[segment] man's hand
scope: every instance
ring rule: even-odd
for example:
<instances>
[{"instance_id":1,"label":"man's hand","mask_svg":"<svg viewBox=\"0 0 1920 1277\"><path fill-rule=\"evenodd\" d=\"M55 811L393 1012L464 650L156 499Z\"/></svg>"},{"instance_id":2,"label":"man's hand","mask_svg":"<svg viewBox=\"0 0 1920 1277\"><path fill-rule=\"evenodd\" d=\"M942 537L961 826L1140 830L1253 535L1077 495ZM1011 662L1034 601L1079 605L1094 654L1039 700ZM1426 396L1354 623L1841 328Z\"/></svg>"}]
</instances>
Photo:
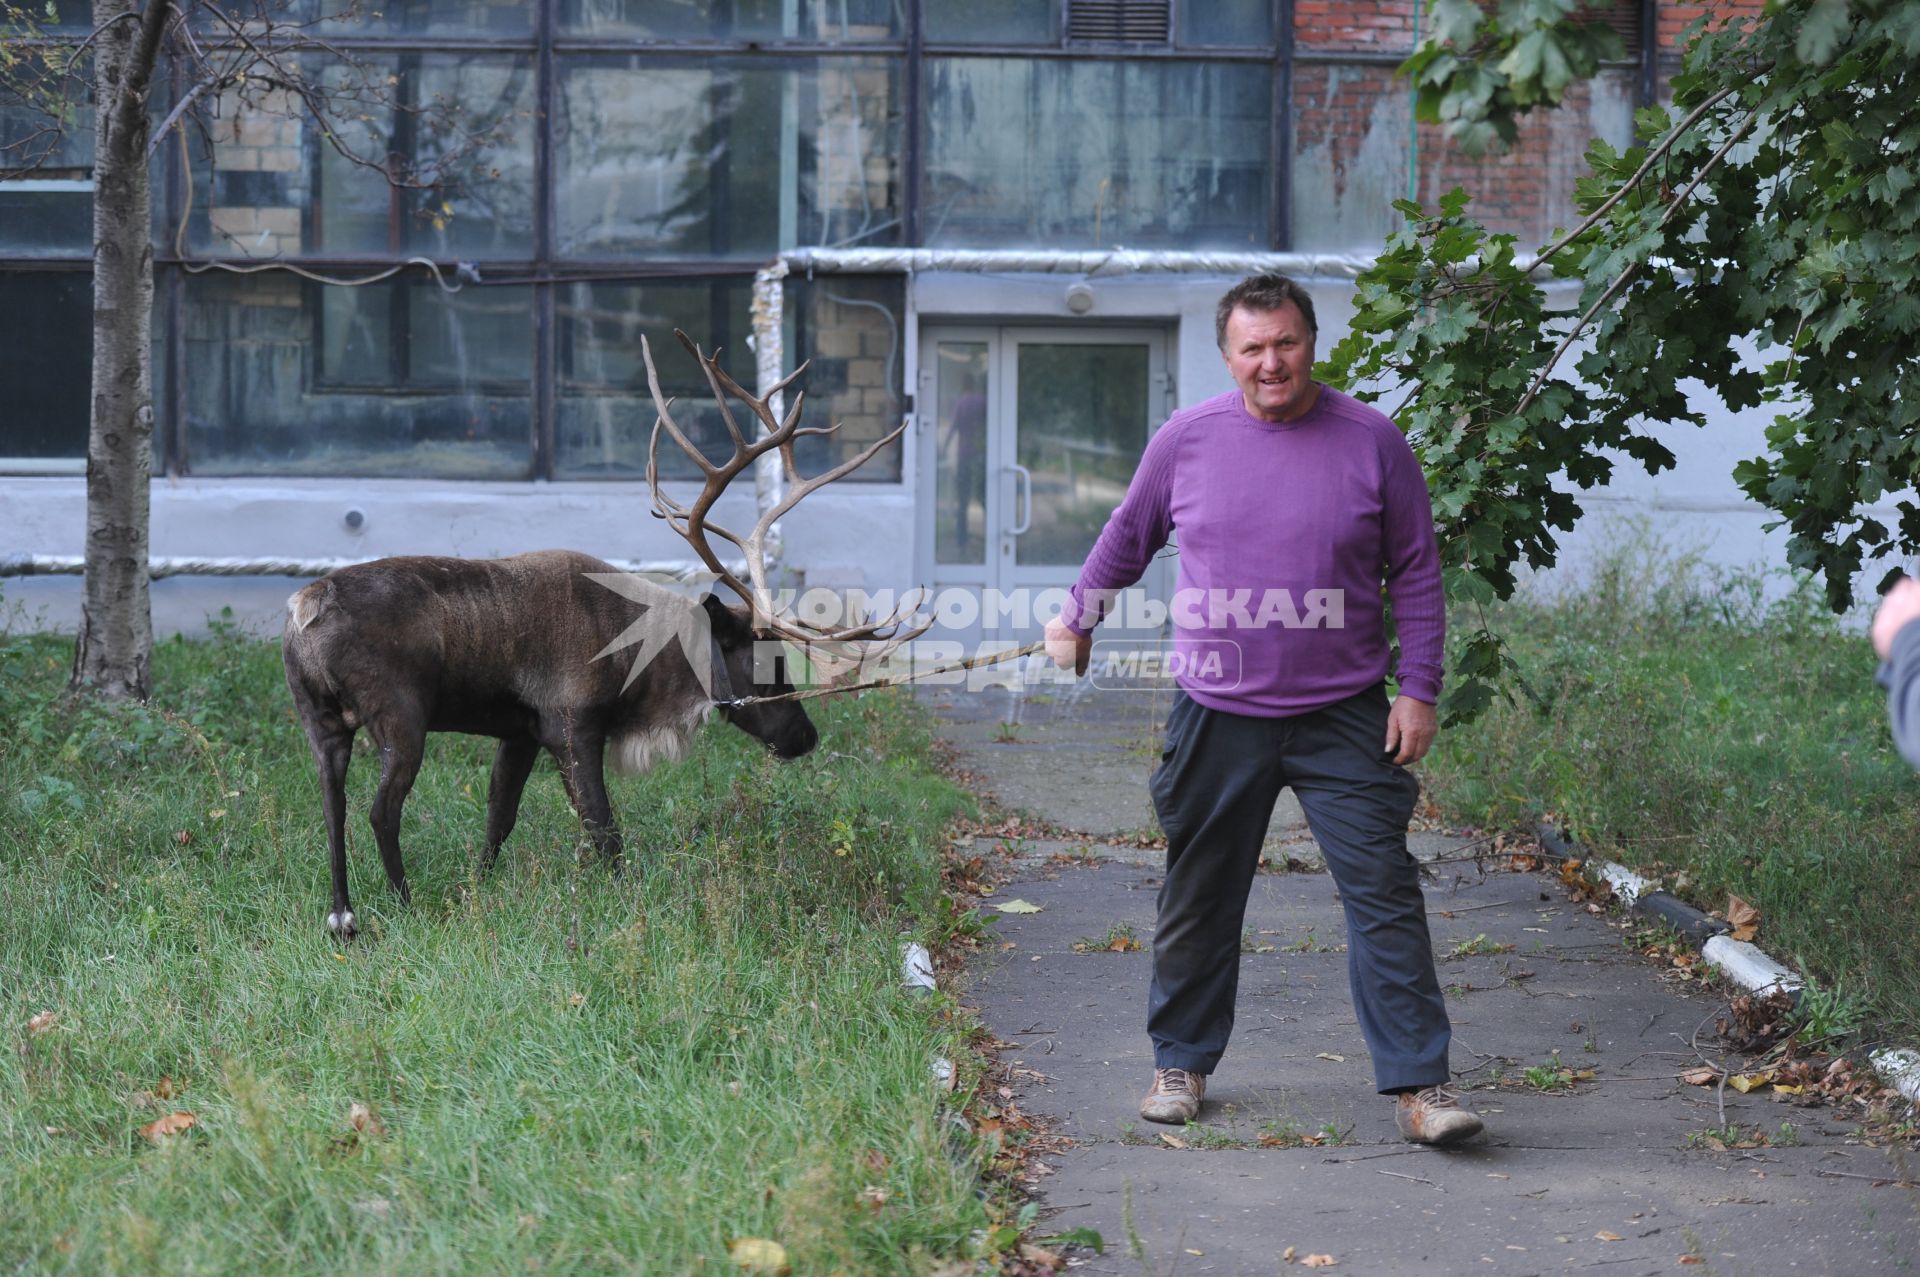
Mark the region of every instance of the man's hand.
<instances>
[{"instance_id":1,"label":"man's hand","mask_svg":"<svg viewBox=\"0 0 1920 1277\"><path fill-rule=\"evenodd\" d=\"M1437 714L1433 705L1401 694L1393 701L1388 719L1385 749L1400 766L1417 762L1427 754L1437 734Z\"/></svg>"},{"instance_id":2,"label":"man's hand","mask_svg":"<svg viewBox=\"0 0 1920 1277\"><path fill-rule=\"evenodd\" d=\"M1076 675L1085 675L1089 664L1092 640L1090 635L1078 635L1061 619L1057 617L1048 623L1045 632L1046 653L1061 669L1072 668Z\"/></svg>"},{"instance_id":3,"label":"man's hand","mask_svg":"<svg viewBox=\"0 0 1920 1277\"><path fill-rule=\"evenodd\" d=\"M1874 651L1883 660L1888 659L1894 637L1905 625L1920 618L1920 580L1910 577L1902 577L1885 595L1871 625L1870 636Z\"/></svg>"}]
</instances>

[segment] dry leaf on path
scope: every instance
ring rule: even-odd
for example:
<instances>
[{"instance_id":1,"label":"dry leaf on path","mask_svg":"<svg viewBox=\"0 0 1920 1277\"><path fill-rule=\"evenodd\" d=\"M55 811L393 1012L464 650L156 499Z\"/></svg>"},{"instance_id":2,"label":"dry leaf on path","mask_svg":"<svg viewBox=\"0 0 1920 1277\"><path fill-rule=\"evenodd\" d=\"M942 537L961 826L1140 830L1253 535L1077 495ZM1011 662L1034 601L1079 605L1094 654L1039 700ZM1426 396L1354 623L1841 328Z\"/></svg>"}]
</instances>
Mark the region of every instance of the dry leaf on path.
<instances>
[{"instance_id":1,"label":"dry leaf on path","mask_svg":"<svg viewBox=\"0 0 1920 1277\"><path fill-rule=\"evenodd\" d=\"M1702 1066L1687 1070L1679 1074L1678 1080L1689 1085L1702 1086L1711 1084L1717 1080L1721 1074L1714 1068Z\"/></svg>"},{"instance_id":2,"label":"dry leaf on path","mask_svg":"<svg viewBox=\"0 0 1920 1277\"><path fill-rule=\"evenodd\" d=\"M1028 902L1023 899L1016 899L1008 901L995 903L992 907L1000 912L1010 914L1036 914L1042 911L1042 907Z\"/></svg>"},{"instance_id":3,"label":"dry leaf on path","mask_svg":"<svg viewBox=\"0 0 1920 1277\"><path fill-rule=\"evenodd\" d=\"M1697 1265L1702 1264L1706 1261L1700 1255L1688 1253L1678 1257L1678 1263L1684 1265Z\"/></svg>"},{"instance_id":4,"label":"dry leaf on path","mask_svg":"<svg viewBox=\"0 0 1920 1277\"><path fill-rule=\"evenodd\" d=\"M51 1010L45 1010L31 1017L27 1023L27 1030L30 1035L37 1035L53 1028L58 1019L58 1014Z\"/></svg>"},{"instance_id":5,"label":"dry leaf on path","mask_svg":"<svg viewBox=\"0 0 1920 1277\"><path fill-rule=\"evenodd\" d=\"M1159 1136L1160 1140L1170 1147L1177 1149L1185 1149L1189 1146L1182 1138L1171 1132L1161 1132Z\"/></svg>"},{"instance_id":6,"label":"dry leaf on path","mask_svg":"<svg viewBox=\"0 0 1920 1277\"><path fill-rule=\"evenodd\" d=\"M1328 1268L1337 1266L1337 1261L1331 1254L1310 1254L1300 1261L1302 1266L1312 1268Z\"/></svg>"},{"instance_id":7,"label":"dry leaf on path","mask_svg":"<svg viewBox=\"0 0 1920 1277\"><path fill-rule=\"evenodd\" d=\"M735 1265L747 1272L782 1277L790 1271L787 1249L778 1242L763 1238L745 1237L728 1241L728 1251Z\"/></svg>"},{"instance_id":8,"label":"dry leaf on path","mask_svg":"<svg viewBox=\"0 0 1920 1277\"><path fill-rule=\"evenodd\" d=\"M1744 1094L1769 1083L1774 1075L1770 1071L1766 1072L1731 1075L1728 1078L1728 1085L1740 1093Z\"/></svg>"},{"instance_id":9,"label":"dry leaf on path","mask_svg":"<svg viewBox=\"0 0 1920 1277\"><path fill-rule=\"evenodd\" d=\"M193 1112L179 1111L160 1118L139 1129L140 1135L157 1144L162 1143L168 1138L185 1132L197 1124L197 1117Z\"/></svg>"},{"instance_id":10,"label":"dry leaf on path","mask_svg":"<svg viewBox=\"0 0 1920 1277\"><path fill-rule=\"evenodd\" d=\"M1738 896L1730 895L1726 911L1727 922L1732 928L1732 938L1737 941L1750 942L1756 937L1761 921L1761 914L1756 908Z\"/></svg>"},{"instance_id":11,"label":"dry leaf on path","mask_svg":"<svg viewBox=\"0 0 1920 1277\"><path fill-rule=\"evenodd\" d=\"M1594 1234L1595 1239L1604 1242L1617 1242L1625 1239L1620 1235L1606 1230L1602 1230Z\"/></svg>"},{"instance_id":12,"label":"dry leaf on path","mask_svg":"<svg viewBox=\"0 0 1920 1277\"><path fill-rule=\"evenodd\" d=\"M1325 1052L1315 1054L1317 1059L1338 1063L1343 1063L1347 1060L1343 1055Z\"/></svg>"}]
</instances>

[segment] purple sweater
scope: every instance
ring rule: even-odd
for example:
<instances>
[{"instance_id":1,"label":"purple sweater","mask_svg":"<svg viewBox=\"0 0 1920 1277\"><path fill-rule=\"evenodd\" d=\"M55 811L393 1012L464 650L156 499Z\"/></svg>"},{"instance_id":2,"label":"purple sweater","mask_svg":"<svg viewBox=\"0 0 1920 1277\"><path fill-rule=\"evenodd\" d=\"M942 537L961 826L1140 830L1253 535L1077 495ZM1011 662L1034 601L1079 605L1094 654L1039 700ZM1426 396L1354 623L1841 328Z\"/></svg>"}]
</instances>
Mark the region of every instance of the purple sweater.
<instances>
[{"instance_id":1,"label":"purple sweater","mask_svg":"<svg viewBox=\"0 0 1920 1277\"><path fill-rule=\"evenodd\" d=\"M1429 493L1412 450L1386 414L1323 385L1314 408L1297 422L1267 423L1248 415L1237 389L1175 413L1149 442L1127 492L1089 554L1063 614L1077 633L1088 634L1112 606L1112 594L1133 584L1177 529L1180 569L1172 608L1178 683L1196 702L1232 713L1276 718L1310 712L1382 682L1389 669L1381 583L1392 601L1402 653L1396 678L1403 695L1437 703L1442 677L1444 600Z\"/></svg>"}]
</instances>

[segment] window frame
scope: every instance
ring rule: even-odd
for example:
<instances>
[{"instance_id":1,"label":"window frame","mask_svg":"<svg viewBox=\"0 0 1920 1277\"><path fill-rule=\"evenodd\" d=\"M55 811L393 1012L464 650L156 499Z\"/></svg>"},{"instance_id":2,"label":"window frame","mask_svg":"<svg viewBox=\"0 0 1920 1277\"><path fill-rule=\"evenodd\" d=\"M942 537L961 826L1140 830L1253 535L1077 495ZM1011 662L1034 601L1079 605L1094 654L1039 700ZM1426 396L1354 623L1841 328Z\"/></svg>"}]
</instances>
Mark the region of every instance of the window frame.
<instances>
[{"instance_id":1,"label":"window frame","mask_svg":"<svg viewBox=\"0 0 1920 1277\"><path fill-rule=\"evenodd\" d=\"M925 35L925 0L897 0L901 27L892 39L849 41L781 37L673 39L561 29L561 0L535 0L525 32L403 30L329 32L328 41L344 51L375 55L472 53L527 56L533 68L532 244L527 257L484 260L476 288L496 283L530 286L532 298L531 479L554 480L554 436L563 374L556 309L559 291L582 280L643 282L690 276L751 278L762 262L733 259L644 260L562 256L556 249L557 90L568 59L581 55L721 56L779 61L801 59L899 60L900 245L923 246L926 196L927 60L933 58L1084 58L1252 63L1271 67L1271 171L1265 247L1282 252L1292 246L1293 70L1302 65L1397 65L1410 49L1324 49L1296 40L1295 0L1273 0L1268 44L1228 47L1181 43L1181 6L1205 0L1170 0L1169 35L1163 44L1069 41L1066 0L1060 6L1058 40L1044 45L928 40ZM245 257L177 253L171 234L156 234L154 261L158 363L156 370L156 462L168 474L192 473L185 432L185 280L211 261L239 265ZM299 258L301 270L352 280L399 268L398 279L417 283L427 274L401 254L318 254ZM1618 65L1638 68L1636 106L1650 104L1674 58L1660 47L1655 0L1619 0L1639 4L1640 56ZM180 147L162 144L156 154L153 191L158 227L176 226L189 198ZM0 251L0 271L89 268L84 251ZM177 75L165 72L158 81L156 109L164 112L185 90ZM83 28L48 30L35 41L77 47L90 38ZM458 260L434 261L449 280L461 271ZM320 320L315 310L316 362Z\"/></svg>"}]
</instances>

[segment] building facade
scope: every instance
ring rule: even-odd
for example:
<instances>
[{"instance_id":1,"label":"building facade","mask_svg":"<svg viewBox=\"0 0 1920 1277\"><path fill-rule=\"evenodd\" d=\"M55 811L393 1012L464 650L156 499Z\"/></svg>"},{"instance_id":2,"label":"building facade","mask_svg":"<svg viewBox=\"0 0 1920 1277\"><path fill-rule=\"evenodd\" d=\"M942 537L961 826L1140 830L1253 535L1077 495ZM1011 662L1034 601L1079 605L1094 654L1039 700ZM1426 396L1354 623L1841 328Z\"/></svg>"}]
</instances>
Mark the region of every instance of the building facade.
<instances>
[{"instance_id":1,"label":"building facade","mask_svg":"<svg viewBox=\"0 0 1920 1277\"><path fill-rule=\"evenodd\" d=\"M358 559L396 553L502 554L562 544L619 560L685 558L686 550L649 511L644 469L653 415L639 349L644 335L703 445L725 438L709 390L670 335L683 328L750 382L753 275L779 254L810 248L1296 254L1319 299L1324 349L1345 325L1350 270L1400 222L1390 202L1468 187L1483 221L1537 244L1567 222L1588 139L1628 142L1635 108L1657 100L1695 6L1628 0L1595 11L1622 32L1628 53L1555 112L1528 119L1511 154L1471 160L1412 117L1410 87L1392 72L1418 39L1422 0L388 0L327 28L331 44L389 75L393 102L458 105L453 129L378 104L345 117L355 150L420 159L462 145L459 189L427 198L344 160L323 127L271 93L214 102L209 130L173 130L155 148L156 406L153 554ZM842 425L801 457L812 471L908 423L903 438L785 521L785 566L806 583L877 590L919 584L1041 589L1066 584L1166 412L1230 386L1214 344L1212 308L1231 273L1106 272L1083 269L794 271L785 279L780 336L789 364L809 359L807 423ZM89 345L90 124L84 112L52 156L0 183L0 555L81 553ZM210 610L272 618L288 581L178 578L155 583L160 629L194 628ZM74 580L7 580L5 596L68 626L78 607ZM88 6L60 0L53 35L81 40ZM17 103L0 111L0 145L36 126ZM1707 468L1705 515L1738 497ZM725 501L721 522L751 524L752 495ZM676 485L693 472L683 457L664 457Z\"/></svg>"}]
</instances>

